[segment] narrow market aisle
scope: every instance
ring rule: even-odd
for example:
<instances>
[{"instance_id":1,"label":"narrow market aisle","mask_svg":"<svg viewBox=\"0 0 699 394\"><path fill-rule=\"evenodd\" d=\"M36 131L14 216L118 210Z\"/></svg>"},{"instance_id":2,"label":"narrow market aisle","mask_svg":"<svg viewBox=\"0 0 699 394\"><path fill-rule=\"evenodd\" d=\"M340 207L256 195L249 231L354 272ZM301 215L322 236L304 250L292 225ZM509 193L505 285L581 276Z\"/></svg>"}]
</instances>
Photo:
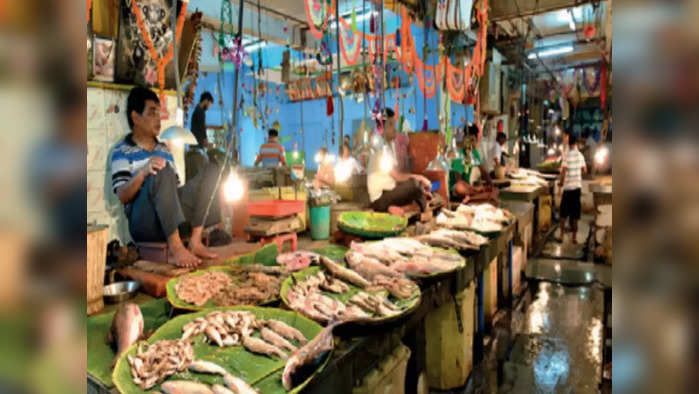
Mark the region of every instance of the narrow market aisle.
<instances>
[{"instance_id":1,"label":"narrow market aisle","mask_svg":"<svg viewBox=\"0 0 699 394\"><path fill-rule=\"evenodd\" d=\"M593 282L597 275L595 265L582 260L587 253L585 246L589 237L592 217L585 217L580 221L578 238L582 245L572 245L569 235L564 238L563 243L556 242L558 230L548 241L541 256L530 260L527 276L537 278L530 281L532 300L523 313L512 312L512 347L508 358L503 367L498 392L503 393L597 393L602 359L602 338L604 298L601 288Z\"/></svg>"},{"instance_id":2,"label":"narrow market aisle","mask_svg":"<svg viewBox=\"0 0 699 394\"><path fill-rule=\"evenodd\" d=\"M608 274L607 267L601 267L586 260L590 254L588 245L592 216L584 216L579 225L578 241L582 241L580 245L572 245L569 233L562 242L557 242L558 230L552 232L540 255L529 259L526 271L529 287L512 310L506 309L499 312L499 316L486 341L486 354L484 362L476 367L464 390L456 390L460 393L513 393L597 393L602 361L602 339L604 300L603 290L596 281Z\"/></svg>"}]
</instances>

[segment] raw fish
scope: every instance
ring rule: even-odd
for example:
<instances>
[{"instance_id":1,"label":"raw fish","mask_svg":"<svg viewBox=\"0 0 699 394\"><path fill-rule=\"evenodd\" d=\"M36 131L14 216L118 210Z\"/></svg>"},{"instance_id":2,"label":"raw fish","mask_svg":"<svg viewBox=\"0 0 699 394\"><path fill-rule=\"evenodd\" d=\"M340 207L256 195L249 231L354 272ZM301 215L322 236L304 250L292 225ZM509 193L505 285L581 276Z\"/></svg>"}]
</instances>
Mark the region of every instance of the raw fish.
<instances>
[{"instance_id":1,"label":"raw fish","mask_svg":"<svg viewBox=\"0 0 699 394\"><path fill-rule=\"evenodd\" d=\"M140 308L134 303L129 302L120 305L113 318L110 330L107 339L111 343L115 350L116 354L112 362L112 369L123 352L127 349L141 337L143 333L143 327L144 323L142 314Z\"/></svg>"},{"instance_id":2,"label":"raw fish","mask_svg":"<svg viewBox=\"0 0 699 394\"><path fill-rule=\"evenodd\" d=\"M297 348L281 336L272 330L266 327L263 327L260 332L263 339L268 342L280 348L286 349L292 352L298 349Z\"/></svg>"},{"instance_id":3,"label":"raw fish","mask_svg":"<svg viewBox=\"0 0 699 394\"><path fill-rule=\"evenodd\" d=\"M214 394L237 394L224 386L223 386L219 384L215 384L211 387Z\"/></svg>"},{"instance_id":4,"label":"raw fish","mask_svg":"<svg viewBox=\"0 0 699 394\"><path fill-rule=\"evenodd\" d=\"M333 348L334 343L333 341L332 330L342 322L338 321L330 324L323 329L318 335L305 345L292 354L287 361L282 376L282 382L284 387L289 391L292 387L292 375L303 365L310 362L324 352L329 351Z\"/></svg>"},{"instance_id":5,"label":"raw fish","mask_svg":"<svg viewBox=\"0 0 699 394\"><path fill-rule=\"evenodd\" d=\"M283 359L287 359L288 357L284 352L275 346L257 338L248 336L243 338L243 346L250 351L256 353L279 357Z\"/></svg>"},{"instance_id":6,"label":"raw fish","mask_svg":"<svg viewBox=\"0 0 699 394\"><path fill-rule=\"evenodd\" d=\"M254 389L246 382L242 379L236 376L230 374L226 374L223 378L226 386L232 390L237 394L258 394L258 391Z\"/></svg>"},{"instance_id":7,"label":"raw fish","mask_svg":"<svg viewBox=\"0 0 699 394\"><path fill-rule=\"evenodd\" d=\"M391 276L401 276L403 275L390 267L385 265L378 260L355 251L350 250L345 256L345 259L350 267L351 268L368 280L373 280L376 275Z\"/></svg>"},{"instance_id":8,"label":"raw fish","mask_svg":"<svg viewBox=\"0 0 699 394\"><path fill-rule=\"evenodd\" d=\"M290 340L294 340L298 341L302 345L307 343L307 339L305 337L300 331L295 328L290 326L283 322L274 319L270 319L266 321L267 326L279 334L286 338Z\"/></svg>"},{"instance_id":9,"label":"raw fish","mask_svg":"<svg viewBox=\"0 0 699 394\"><path fill-rule=\"evenodd\" d=\"M195 360L187 367L192 371L202 373L215 374L224 375L228 372L224 368L212 362L201 360Z\"/></svg>"},{"instance_id":10,"label":"raw fish","mask_svg":"<svg viewBox=\"0 0 699 394\"><path fill-rule=\"evenodd\" d=\"M331 274L340 279L349 282L358 286L364 288L370 285L370 282L365 279L357 273L338 264L325 256L321 256L320 261L323 267L328 270Z\"/></svg>"},{"instance_id":11,"label":"raw fish","mask_svg":"<svg viewBox=\"0 0 699 394\"><path fill-rule=\"evenodd\" d=\"M178 380L174 380L172 381L167 381L161 384L161 389L167 394L213 394L213 392L208 385L201 383L192 381Z\"/></svg>"}]
</instances>

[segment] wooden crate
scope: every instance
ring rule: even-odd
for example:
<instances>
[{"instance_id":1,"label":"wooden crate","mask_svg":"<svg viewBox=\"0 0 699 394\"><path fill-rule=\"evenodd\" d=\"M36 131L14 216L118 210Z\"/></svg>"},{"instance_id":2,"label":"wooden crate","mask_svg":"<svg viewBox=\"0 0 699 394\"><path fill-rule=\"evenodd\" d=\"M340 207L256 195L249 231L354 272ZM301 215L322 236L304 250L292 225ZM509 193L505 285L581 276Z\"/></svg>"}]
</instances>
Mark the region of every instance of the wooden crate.
<instances>
[{"instance_id":1,"label":"wooden crate","mask_svg":"<svg viewBox=\"0 0 699 394\"><path fill-rule=\"evenodd\" d=\"M539 197L538 222L538 230L541 232L549 229L551 225L552 203L552 195L544 195Z\"/></svg>"},{"instance_id":2,"label":"wooden crate","mask_svg":"<svg viewBox=\"0 0 699 394\"><path fill-rule=\"evenodd\" d=\"M352 389L353 394L371 394L375 393L392 394L401 394L405 393L405 379L408 361L411 353L409 348L401 343L394 351L383 359L376 368L371 371L364 377L361 385Z\"/></svg>"},{"instance_id":3,"label":"wooden crate","mask_svg":"<svg viewBox=\"0 0 699 394\"><path fill-rule=\"evenodd\" d=\"M109 234L109 230L107 226L88 226L87 235L87 296L87 314L90 315L102 310L104 306L103 299L104 273L105 273L107 246Z\"/></svg>"},{"instance_id":4,"label":"wooden crate","mask_svg":"<svg viewBox=\"0 0 699 394\"><path fill-rule=\"evenodd\" d=\"M484 271L484 319L486 324L491 323L494 316L497 311L497 305L498 297L497 293L498 289L498 271L497 256L488 264Z\"/></svg>"},{"instance_id":5,"label":"wooden crate","mask_svg":"<svg viewBox=\"0 0 699 394\"><path fill-rule=\"evenodd\" d=\"M471 372L473 365L473 347L475 312L475 283L473 282L454 297L460 305L459 311L461 315L462 331L458 331L455 302L451 300L433 310L425 317L426 365L427 380L430 388L442 390L463 386Z\"/></svg>"}]
</instances>

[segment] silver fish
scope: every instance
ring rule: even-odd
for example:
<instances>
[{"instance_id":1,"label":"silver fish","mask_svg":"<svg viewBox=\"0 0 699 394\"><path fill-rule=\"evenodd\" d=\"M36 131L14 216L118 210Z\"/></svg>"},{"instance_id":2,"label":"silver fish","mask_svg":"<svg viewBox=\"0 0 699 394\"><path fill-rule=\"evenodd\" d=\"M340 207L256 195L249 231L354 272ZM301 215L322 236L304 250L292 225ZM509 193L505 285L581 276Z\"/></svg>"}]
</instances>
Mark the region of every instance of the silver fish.
<instances>
[{"instance_id":1,"label":"silver fish","mask_svg":"<svg viewBox=\"0 0 699 394\"><path fill-rule=\"evenodd\" d=\"M298 330L296 328L292 327L281 321L272 319L266 321L267 326L268 326L277 333L286 338L290 340L294 340L298 341L302 345L308 342L304 335Z\"/></svg>"},{"instance_id":2,"label":"silver fish","mask_svg":"<svg viewBox=\"0 0 699 394\"><path fill-rule=\"evenodd\" d=\"M292 352L298 349L297 348L280 335L275 332L267 327L263 327L260 332L262 338L267 341L280 348L286 349Z\"/></svg>"},{"instance_id":3,"label":"silver fish","mask_svg":"<svg viewBox=\"0 0 699 394\"><path fill-rule=\"evenodd\" d=\"M227 372L224 368L212 362L201 360L194 360L187 368L195 372L213 374L225 375Z\"/></svg>"},{"instance_id":4,"label":"silver fish","mask_svg":"<svg viewBox=\"0 0 699 394\"><path fill-rule=\"evenodd\" d=\"M223 386L219 384L214 384L211 388L214 394L237 394L224 386Z\"/></svg>"},{"instance_id":5,"label":"silver fish","mask_svg":"<svg viewBox=\"0 0 699 394\"><path fill-rule=\"evenodd\" d=\"M282 350L273 345L268 343L263 340L257 338L249 337L243 337L243 346L250 351L254 353L277 356L281 358L286 360L288 357Z\"/></svg>"},{"instance_id":6,"label":"silver fish","mask_svg":"<svg viewBox=\"0 0 699 394\"><path fill-rule=\"evenodd\" d=\"M219 347L223 347L222 339L218 330L213 327L215 326L209 325L205 328L205 331L210 340L214 341Z\"/></svg>"},{"instance_id":7,"label":"silver fish","mask_svg":"<svg viewBox=\"0 0 699 394\"><path fill-rule=\"evenodd\" d=\"M334 276L342 280L349 282L358 286L364 288L370 285L370 282L365 279L360 275L354 271L343 267L325 256L321 256L320 261L322 266L330 272Z\"/></svg>"},{"instance_id":8,"label":"silver fish","mask_svg":"<svg viewBox=\"0 0 699 394\"><path fill-rule=\"evenodd\" d=\"M336 326L342 323L341 320L330 324L323 329L318 335L305 345L292 354L287 361L282 376L282 382L284 387L289 391L292 387L292 375L300 367L314 359L322 353L333 349L334 345L332 331Z\"/></svg>"},{"instance_id":9,"label":"silver fish","mask_svg":"<svg viewBox=\"0 0 699 394\"><path fill-rule=\"evenodd\" d=\"M226 374L223 378L226 386L232 390L237 394L258 394L258 391L254 389L246 382L242 379L236 376L230 374Z\"/></svg>"},{"instance_id":10,"label":"silver fish","mask_svg":"<svg viewBox=\"0 0 699 394\"><path fill-rule=\"evenodd\" d=\"M120 305L113 318L110 330L107 337L108 341L112 344L115 349L116 354L112 362L112 368L115 366L116 362L126 349L127 349L143 335L144 320L140 308L136 304L130 302Z\"/></svg>"},{"instance_id":11,"label":"silver fish","mask_svg":"<svg viewBox=\"0 0 699 394\"><path fill-rule=\"evenodd\" d=\"M391 268L385 265L378 260L355 251L350 251L345 255L345 259L350 267L351 268L368 280L372 280L376 275L393 276L403 276L402 274Z\"/></svg>"},{"instance_id":12,"label":"silver fish","mask_svg":"<svg viewBox=\"0 0 699 394\"><path fill-rule=\"evenodd\" d=\"M161 384L162 390L167 394L213 394L213 392L208 385L201 383L192 381L176 380L171 381L167 381Z\"/></svg>"}]
</instances>

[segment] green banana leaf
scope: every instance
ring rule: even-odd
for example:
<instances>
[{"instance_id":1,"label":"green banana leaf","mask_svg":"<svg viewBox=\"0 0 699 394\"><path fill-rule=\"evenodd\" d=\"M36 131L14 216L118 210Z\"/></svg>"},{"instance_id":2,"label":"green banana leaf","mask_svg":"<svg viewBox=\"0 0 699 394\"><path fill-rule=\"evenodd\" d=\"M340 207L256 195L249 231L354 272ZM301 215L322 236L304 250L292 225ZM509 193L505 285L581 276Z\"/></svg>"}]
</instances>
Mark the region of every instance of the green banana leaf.
<instances>
[{"instance_id":1,"label":"green banana leaf","mask_svg":"<svg viewBox=\"0 0 699 394\"><path fill-rule=\"evenodd\" d=\"M345 232L367 238L380 238L397 235L404 231L407 226L407 220L406 218L393 215L386 213L367 211L350 211L341 213L338 219L338 226Z\"/></svg>"},{"instance_id":2,"label":"green banana leaf","mask_svg":"<svg viewBox=\"0 0 699 394\"><path fill-rule=\"evenodd\" d=\"M319 248L313 250L313 252L323 255L335 261L341 262L344 260L344 256L349 249L341 245L331 244L326 246Z\"/></svg>"},{"instance_id":3,"label":"green banana leaf","mask_svg":"<svg viewBox=\"0 0 699 394\"><path fill-rule=\"evenodd\" d=\"M204 334L200 334L194 337L193 347L196 359L211 361L221 366L234 375L243 379L264 394L287 393L282 385L281 376L286 361L252 353L239 346L223 348L204 342ZM309 340L313 338L322 330L321 326L295 312L272 308L265 308L245 306L238 307L219 308L178 316L161 326L148 340L148 345L160 340L178 339L182 336L182 326L198 317L202 317L215 310L232 310L249 311L262 319L274 319L282 321L301 331ZM143 392L138 386L133 383L127 356L136 354L138 344L134 344L117 362L112 378L119 391L126 394ZM223 384L222 376L196 373L187 370L169 377L168 380L192 380L212 385L217 383ZM290 392L295 393L300 391L315 376L323 369L330 357L329 353L314 374L301 384L293 388ZM150 391L160 391L160 385L156 385Z\"/></svg>"},{"instance_id":4,"label":"green banana leaf","mask_svg":"<svg viewBox=\"0 0 699 394\"><path fill-rule=\"evenodd\" d=\"M109 332L114 314L114 312L88 318L86 323L87 327L87 371L90 376L104 386L110 388L114 386L111 375L112 373L111 364L115 354L106 340L107 333ZM144 332L148 332L156 329L168 321L170 312L170 306L166 299L162 298L139 305L144 321Z\"/></svg>"},{"instance_id":5,"label":"green banana leaf","mask_svg":"<svg viewBox=\"0 0 699 394\"><path fill-rule=\"evenodd\" d=\"M256 252L250 253L237 258L225 261L224 265L211 267L203 270L198 270L189 274L173 278L167 282L166 287L167 299L173 307L180 309L194 311L200 311L205 309L219 307L210 300L202 306L198 306L188 303L177 296L175 289L177 283L185 277L202 275L207 272L217 271L228 272L232 271L235 264L250 264L257 263L268 266L277 265L276 258L279 253L276 244L272 243L265 246ZM278 300L277 296L262 303L263 305L271 303ZM235 275L231 275L236 280Z\"/></svg>"},{"instance_id":6,"label":"green banana leaf","mask_svg":"<svg viewBox=\"0 0 699 394\"><path fill-rule=\"evenodd\" d=\"M403 300L393 297L385 290L368 293L375 294L388 294L388 299L403 310L400 314L388 317L376 317L356 321L357 324L378 324L390 322L412 312L419 305L421 294L420 288L416 285L416 290L412 297ZM281 288L280 295L284 303L292 310L290 303L287 298L288 293L294 284L294 279L297 281L303 281L307 277L315 274L324 269L318 266L312 266L292 274L293 280L291 276L284 281ZM341 294L323 291L324 295L337 299L346 304L351 297L364 290L348 282L344 282L350 287L350 290ZM300 314L304 311L298 311Z\"/></svg>"}]
</instances>

